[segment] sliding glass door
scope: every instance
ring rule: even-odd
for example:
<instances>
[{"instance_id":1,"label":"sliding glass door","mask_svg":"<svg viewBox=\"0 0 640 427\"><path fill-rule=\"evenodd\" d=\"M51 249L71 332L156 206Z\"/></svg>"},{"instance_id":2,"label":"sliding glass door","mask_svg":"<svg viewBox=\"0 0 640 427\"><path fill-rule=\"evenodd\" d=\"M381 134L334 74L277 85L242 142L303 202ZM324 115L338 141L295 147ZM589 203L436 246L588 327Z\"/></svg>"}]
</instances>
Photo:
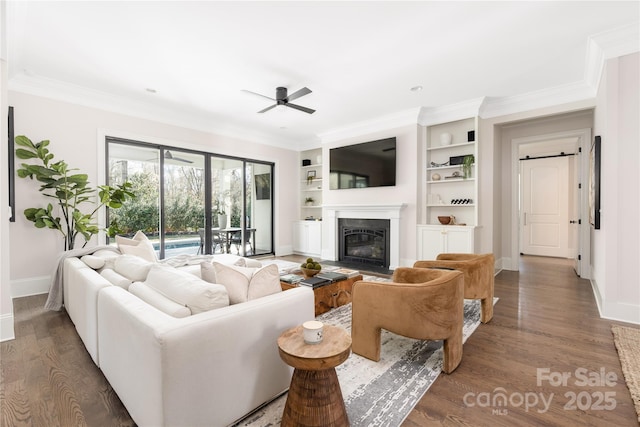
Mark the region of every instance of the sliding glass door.
<instances>
[{"instance_id":1,"label":"sliding glass door","mask_svg":"<svg viewBox=\"0 0 640 427\"><path fill-rule=\"evenodd\" d=\"M133 190L137 197L122 208L108 212L108 223L116 222L125 235L132 235L141 229L152 241L160 259L182 254L201 254L230 253L245 256L273 253L273 197L272 190L273 164L244 159L218 156L207 153L109 138L107 138L108 181L111 185L129 181L133 183Z\"/></svg>"}]
</instances>

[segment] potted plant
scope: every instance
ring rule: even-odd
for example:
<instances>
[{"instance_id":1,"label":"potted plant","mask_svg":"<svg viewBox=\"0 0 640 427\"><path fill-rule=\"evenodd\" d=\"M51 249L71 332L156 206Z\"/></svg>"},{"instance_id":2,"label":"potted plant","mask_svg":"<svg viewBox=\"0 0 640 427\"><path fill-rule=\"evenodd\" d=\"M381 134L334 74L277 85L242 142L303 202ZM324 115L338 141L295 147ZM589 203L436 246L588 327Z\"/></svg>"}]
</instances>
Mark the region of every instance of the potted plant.
<instances>
[{"instance_id":1,"label":"potted plant","mask_svg":"<svg viewBox=\"0 0 640 427\"><path fill-rule=\"evenodd\" d=\"M47 228L57 230L64 236L64 251L75 249L76 238L79 234L83 236L85 241L83 247L88 243L92 236L99 233L100 229L95 222L95 217L99 210L104 206L114 209L118 209L128 200L136 197L131 191L132 183L126 182L115 187L106 185L98 186L98 199L96 203L94 196L96 189L89 187L88 174L72 173L78 169L69 168L68 164L61 160L53 163L54 155L47 149L51 141L45 140L35 143L25 136L21 135L15 138L15 144L23 148L16 148L16 156L21 160L37 159L37 164L22 163L16 174L21 178L27 178L34 179L40 183L39 191L45 196L55 200L57 211L52 203L48 203L46 207L36 207L24 209L24 216L38 228ZM115 223L105 230L110 238L120 231ZM80 209L86 204L90 204L93 209Z\"/></svg>"},{"instance_id":2,"label":"potted plant","mask_svg":"<svg viewBox=\"0 0 640 427\"><path fill-rule=\"evenodd\" d=\"M218 227L222 229L227 227L227 216L224 205L225 205L224 200L224 195L220 195L215 201L215 207L214 212L217 216L218 222Z\"/></svg>"},{"instance_id":3,"label":"potted plant","mask_svg":"<svg viewBox=\"0 0 640 427\"><path fill-rule=\"evenodd\" d=\"M463 159L462 169L463 171L463 178L466 179L470 177L471 177L472 167L475 161L475 159L474 155L466 155Z\"/></svg>"}]
</instances>

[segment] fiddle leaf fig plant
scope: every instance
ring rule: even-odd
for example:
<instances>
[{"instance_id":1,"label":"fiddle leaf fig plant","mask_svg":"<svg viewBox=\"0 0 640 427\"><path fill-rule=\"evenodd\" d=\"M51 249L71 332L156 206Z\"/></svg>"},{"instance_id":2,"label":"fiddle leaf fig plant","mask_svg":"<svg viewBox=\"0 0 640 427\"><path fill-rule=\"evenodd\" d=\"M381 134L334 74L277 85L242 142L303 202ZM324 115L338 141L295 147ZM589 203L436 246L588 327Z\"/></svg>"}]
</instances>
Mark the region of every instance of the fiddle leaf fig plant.
<instances>
[{"instance_id":1,"label":"fiddle leaf fig plant","mask_svg":"<svg viewBox=\"0 0 640 427\"><path fill-rule=\"evenodd\" d=\"M92 236L100 232L100 228L95 222L95 216L104 205L114 210L120 208L128 200L136 197L131 190L132 184L128 182L113 187L106 185L90 188L87 174L75 173L78 169L69 168L68 164L62 160L53 162L54 156L48 149L50 141L46 140L35 143L25 136L21 135L15 138L15 144L20 147L16 149L16 155L19 159L26 160L35 159L37 163L22 163L16 174L21 178L28 178L37 180L40 184L39 190L44 196L55 200L44 207L28 208L24 210L24 216L38 228L47 228L57 230L64 236L64 251L75 249L76 237L81 234L85 240L83 247L88 243ZM119 232L117 225L113 225L104 231L111 237ZM91 204L93 208L87 211L79 208L85 204ZM98 189L98 198L96 204L95 193ZM55 204L58 209L54 209Z\"/></svg>"}]
</instances>

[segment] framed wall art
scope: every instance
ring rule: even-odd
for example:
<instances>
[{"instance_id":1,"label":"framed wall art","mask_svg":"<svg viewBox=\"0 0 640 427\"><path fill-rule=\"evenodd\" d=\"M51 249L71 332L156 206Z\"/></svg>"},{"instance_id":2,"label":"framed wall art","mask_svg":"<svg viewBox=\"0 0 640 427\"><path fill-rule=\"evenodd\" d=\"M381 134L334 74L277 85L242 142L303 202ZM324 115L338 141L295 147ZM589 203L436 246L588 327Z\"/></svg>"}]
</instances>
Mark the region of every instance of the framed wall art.
<instances>
[{"instance_id":1,"label":"framed wall art","mask_svg":"<svg viewBox=\"0 0 640 427\"><path fill-rule=\"evenodd\" d=\"M600 218L601 196L601 136L595 136L593 145L592 145L590 153L590 171L589 194L590 223L596 230L600 229Z\"/></svg>"}]
</instances>

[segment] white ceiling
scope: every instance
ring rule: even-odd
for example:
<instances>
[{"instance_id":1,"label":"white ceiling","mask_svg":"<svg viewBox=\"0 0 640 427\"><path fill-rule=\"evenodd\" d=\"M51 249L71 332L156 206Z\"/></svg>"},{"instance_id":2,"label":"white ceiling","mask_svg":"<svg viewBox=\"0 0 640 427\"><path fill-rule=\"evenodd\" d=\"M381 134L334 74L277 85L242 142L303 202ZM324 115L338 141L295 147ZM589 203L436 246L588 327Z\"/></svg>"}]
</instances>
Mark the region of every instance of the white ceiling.
<instances>
[{"instance_id":1,"label":"white ceiling","mask_svg":"<svg viewBox=\"0 0 640 427\"><path fill-rule=\"evenodd\" d=\"M590 38L602 32L639 23L639 1L606 2L312 2L114 1L108 2L8 1L7 6L7 51L10 89L61 97L66 93L67 100L114 109L139 116L295 148L319 140L322 135L357 123L404 112L444 106L484 97L510 97L560 87L585 83ZM286 86L290 93L306 86L314 92L293 102L317 110L312 116L292 109L256 114L271 103L266 99L242 92L242 88L275 98L275 87ZM424 90L413 93L409 88L421 85Z\"/></svg>"}]
</instances>

